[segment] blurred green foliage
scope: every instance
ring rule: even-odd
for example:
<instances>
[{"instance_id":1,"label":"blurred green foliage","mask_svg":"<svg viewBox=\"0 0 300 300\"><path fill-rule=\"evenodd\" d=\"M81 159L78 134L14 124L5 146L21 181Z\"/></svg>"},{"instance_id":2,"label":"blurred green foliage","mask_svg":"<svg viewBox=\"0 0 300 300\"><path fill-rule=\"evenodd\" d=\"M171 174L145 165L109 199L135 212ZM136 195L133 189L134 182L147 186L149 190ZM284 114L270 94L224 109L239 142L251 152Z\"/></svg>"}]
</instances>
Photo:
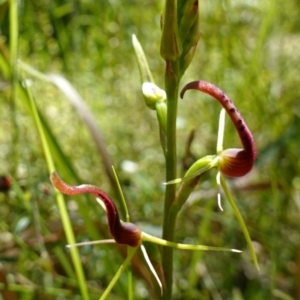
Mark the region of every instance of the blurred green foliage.
<instances>
[{"instance_id":1,"label":"blurred green foliage","mask_svg":"<svg viewBox=\"0 0 300 300\"><path fill-rule=\"evenodd\" d=\"M230 181L232 190L255 244L261 269L261 275L254 269L241 232L230 208L223 198L224 212L220 212L216 204L215 174L206 175L178 218L177 240L217 246L227 246L244 250L243 254L175 252L175 282L174 299L298 299L300 295L300 163L299 159L300 119L300 7L297 0L285 1L256 0L220 1L200 1L200 24L201 38L193 61L183 78L183 85L190 80L203 79L219 85L233 100L254 134L258 150L258 158L254 170L245 178ZM68 78L83 97L96 118L111 157L123 184L132 219L148 231L159 233L162 217L164 168L164 161L159 142L158 128L154 113L146 108L143 101L138 70L131 42L131 35L136 34L143 47L157 84L163 87L164 63L159 54L161 1L80 0L66 1L27 1L19 2L19 58L42 73L58 73ZM21 102L17 101L14 110L10 103L11 85L0 74L0 174L11 176L13 184L9 192L0 194L0 273L7 275L9 283L17 283L10 296L16 299L80 299L76 281L67 274L53 249L64 249L65 241L39 138L32 119ZM83 182L90 182L109 192L111 187L102 167L101 158L87 129L64 95L54 85L30 76L32 83L31 90L57 141ZM178 112L178 153L183 158L189 133L195 128L197 134L190 149L196 159L215 152L219 105L207 97L191 92L184 100L180 100ZM80 252L92 300L97 299L123 260L116 246L81 247ZM91 239L74 200L68 199L68 205L78 241ZM150 299L152 295L144 266L136 267L135 289L136 299ZM107 234L104 214L94 201L85 199L86 211L102 237ZM0 1L1 55L5 55L9 41L8 1ZM240 145L233 127L228 121L225 136L225 145ZM126 277L116 287L110 299L126 299ZM41 239L40 219L50 233ZM12 120L12 114L17 119L16 125ZM0 281L0 294L4 288ZM45 259L46 252L50 259Z\"/></svg>"}]
</instances>

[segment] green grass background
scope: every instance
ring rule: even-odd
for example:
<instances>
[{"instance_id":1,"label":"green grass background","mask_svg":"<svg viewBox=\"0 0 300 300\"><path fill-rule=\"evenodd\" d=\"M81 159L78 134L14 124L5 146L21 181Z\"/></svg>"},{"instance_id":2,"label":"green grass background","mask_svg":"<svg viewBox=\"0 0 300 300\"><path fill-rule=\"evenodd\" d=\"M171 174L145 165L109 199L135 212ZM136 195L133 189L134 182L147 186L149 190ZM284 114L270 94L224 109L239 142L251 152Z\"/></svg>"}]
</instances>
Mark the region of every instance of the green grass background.
<instances>
[{"instance_id":1,"label":"green grass background","mask_svg":"<svg viewBox=\"0 0 300 300\"><path fill-rule=\"evenodd\" d=\"M228 181L254 242L261 269L261 275L255 270L243 236L231 209L223 196L224 213L217 208L216 200L217 188L213 171L201 181L192 199L183 209L178 219L177 241L238 248L244 251L242 255L206 252L202 253L175 251L174 299L300 299L300 173L299 154L300 132L300 6L297 0L285 1L215 1L200 1L200 24L201 38L193 61L183 78L182 84L199 79L209 81L219 86L231 97L254 134L258 152L256 164L251 174L241 179ZM18 8L18 58L41 73L57 73L68 79L82 96L95 117L123 186L132 219L149 233L160 234L163 204L164 159L159 142L158 127L155 114L147 109L143 101L137 64L131 43L131 35L136 34L143 47L156 83L163 88L164 80L164 62L159 54L162 1L122 1L116 0L86 1L43 1L20 1ZM0 81L0 173L12 177L13 183L9 193L0 193L0 293L4 299L82 299L75 277L69 252L65 248L66 241L40 138L25 97L14 97L16 81L9 79L2 66ZM63 93L53 85L18 69L20 78L27 78L37 106L61 152L57 154L52 148L56 170L71 183L94 183L111 195L115 195L102 165L102 159L86 126ZM196 136L191 149L196 158L215 153L220 106L207 96L191 92L179 101L178 118L178 158L183 157L188 136L191 130L196 129ZM113 245L78 248L90 298L98 299L122 262L122 250ZM105 215L93 198L65 198L77 241L91 240L108 237ZM9 1L0 1L0 37L1 59L10 61L14 56L10 48L12 23L9 17ZM153 294L148 272L141 259L137 258L134 275L134 299L153 299ZM127 299L127 278L123 276L114 289L109 299ZM232 126L228 120L225 135L225 147L239 147L239 140ZM135 162L137 169L130 173L126 166L125 161Z\"/></svg>"}]
</instances>

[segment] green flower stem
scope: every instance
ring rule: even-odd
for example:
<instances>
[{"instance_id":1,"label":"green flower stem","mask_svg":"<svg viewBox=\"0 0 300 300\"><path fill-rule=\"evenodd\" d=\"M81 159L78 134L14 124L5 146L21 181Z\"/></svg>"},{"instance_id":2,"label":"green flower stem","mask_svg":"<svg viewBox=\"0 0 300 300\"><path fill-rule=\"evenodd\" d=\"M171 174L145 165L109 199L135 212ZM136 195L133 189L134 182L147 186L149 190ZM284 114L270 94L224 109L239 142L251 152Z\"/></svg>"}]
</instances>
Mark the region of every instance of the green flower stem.
<instances>
[{"instance_id":1,"label":"green flower stem","mask_svg":"<svg viewBox=\"0 0 300 300\"><path fill-rule=\"evenodd\" d=\"M39 117L36 105L32 96L28 88L27 91L28 97L30 101L32 113L38 131L40 136L45 156L48 167L50 173L55 169L54 164L46 136L44 132L43 126ZM57 202L61 216L62 221L67 240L69 244L75 243L75 239L70 220L68 214L66 206L62 194L57 192L56 195ZM77 276L78 282L82 295L83 299L88 300L89 297L82 267L79 257L78 249L75 247L69 250L70 251L75 270Z\"/></svg>"},{"instance_id":2,"label":"green flower stem","mask_svg":"<svg viewBox=\"0 0 300 300\"><path fill-rule=\"evenodd\" d=\"M162 249L162 265L164 272L165 281L166 285L166 289L163 295L163 299L167 300L171 299L172 295L173 273L173 248L169 247L165 247L163 248ZM167 240L172 241L174 240L174 235L177 216L176 214L172 214L168 213L164 219L163 236L163 238ZM168 195L168 193L165 194ZM171 190L170 193L171 195Z\"/></svg>"},{"instance_id":3,"label":"green flower stem","mask_svg":"<svg viewBox=\"0 0 300 300\"><path fill-rule=\"evenodd\" d=\"M177 214L180 210L182 206L186 201L190 195L193 191L199 180L201 176L202 175L199 175L194 178L190 180L181 183L181 184L179 188L174 202L172 206L171 211L174 213L172 214Z\"/></svg>"},{"instance_id":4,"label":"green flower stem","mask_svg":"<svg viewBox=\"0 0 300 300\"><path fill-rule=\"evenodd\" d=\"M166 62L165 84L165 88L167 96L168 113L167 114L167 143L165 156L166 160L166 182L170 181L176 178L177 174L177 164L176 141L176 123L177 111L178 97L179 83L180 79L178 75L178 66L176 63ZM167 185L166 187L164 207L163 232L163 239L170 241L174 241L174 235L176 220L176 214L170 214L170 208L176 196L176 185ZM162 265L164 272L166 284L166 290L163 296L163 299L171 299L172 292L173 272L173 248L162 248Z\"/></svg>"},{"instance_id":5,"label":"green flower stem","mask_svg":"<svg viewBox=\"0 0 300 300\"><path fill-rule=\"evenodd\" d=\"M258 263L256 254L250 237L249 233L242 217L232 197L225 181L222 175L221 176L221 184L225 194L233 210L238 221L243 232L249 248L251 255L253 261L258 271L260 272L259 264Z\"/></svg>"},{"instance_id":6,"label":"green flower stem","mask_svg":"<svg viewBox=\"0 0 300 300\"><path fill-rule=\"evenodd\" d=\"M176 178L177 172L176 163L177 163L176 140L176 123L177 113L179 81L180 81L178 74L177 64L167 62L166 66L165 83L167 98L168 111L167 116L167 138L166 161L166 182L170 181ZM176 190L176 186L171 186L166 189L165 208L167 211L171 203L173 202Z\"/></svg>"}]
</instances>

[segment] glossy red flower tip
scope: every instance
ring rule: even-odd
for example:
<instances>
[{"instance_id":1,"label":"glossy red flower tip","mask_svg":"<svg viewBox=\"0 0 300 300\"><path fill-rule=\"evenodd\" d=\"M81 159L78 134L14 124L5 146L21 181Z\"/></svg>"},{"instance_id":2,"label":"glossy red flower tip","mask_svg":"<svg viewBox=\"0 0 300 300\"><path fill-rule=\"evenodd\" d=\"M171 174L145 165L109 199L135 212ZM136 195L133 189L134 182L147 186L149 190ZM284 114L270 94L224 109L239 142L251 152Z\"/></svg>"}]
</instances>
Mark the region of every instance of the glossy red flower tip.
<instances>
[{"instance_id":1,"label":"glossy red flower tip","mask_svg":"<svg viewBox=\"0 0 300 300\"><path fill-rule=\"evenodd\" d=\"M108 222L109 229L117 244L124 244L132 247L136 247L140 244L142 236L142 232L135 224L128 222L122 222L119 217L117 209L114 203L110 197L96 186L85 184L77 186L73 186L66 183L60 178L56 172L53 172L50 177L51 182L58 190L64 194L69 195L76 195L86 193L92 194L101 199L105 206Z\"/></svg>"}]
</instances>

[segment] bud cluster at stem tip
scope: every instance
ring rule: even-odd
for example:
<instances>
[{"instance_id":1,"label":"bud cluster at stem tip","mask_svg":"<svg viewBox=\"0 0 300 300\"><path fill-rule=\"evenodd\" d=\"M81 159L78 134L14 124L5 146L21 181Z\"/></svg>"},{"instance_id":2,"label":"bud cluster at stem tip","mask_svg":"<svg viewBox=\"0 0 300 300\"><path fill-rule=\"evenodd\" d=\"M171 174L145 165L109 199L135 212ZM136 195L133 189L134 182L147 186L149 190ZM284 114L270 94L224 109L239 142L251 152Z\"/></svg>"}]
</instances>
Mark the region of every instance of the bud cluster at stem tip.
<instances>
[{"instance_id":1,"label":"bud cluster at stem tip","mask_svg":"<svg viewBox=\"0 0 300 300\"><path fill-rule=\"evenodd\" d=\"M199 25L199 4L198 0L178 0L179 24L179 34L182 44L183 50L182 54L180 58L180 70L182 75L193 59L194 55L198 42L200 38Z\"/></svg>"}]
</instances>

